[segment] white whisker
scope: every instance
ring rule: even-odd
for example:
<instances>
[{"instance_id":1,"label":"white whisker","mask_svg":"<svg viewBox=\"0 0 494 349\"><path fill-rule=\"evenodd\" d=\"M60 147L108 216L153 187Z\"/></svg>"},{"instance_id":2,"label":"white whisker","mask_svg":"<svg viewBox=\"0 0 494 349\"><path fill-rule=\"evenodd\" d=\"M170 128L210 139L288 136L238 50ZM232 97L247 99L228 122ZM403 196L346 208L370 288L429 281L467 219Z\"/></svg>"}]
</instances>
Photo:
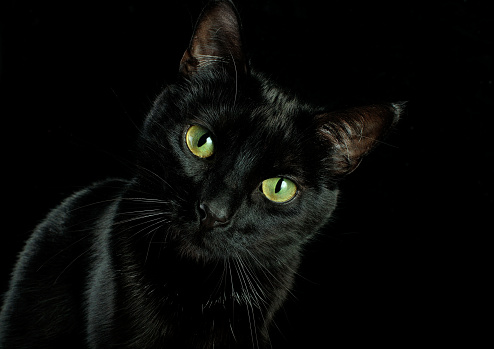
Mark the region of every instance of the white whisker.
<instances>
[{"instance_id":1,"label":"white whisker","mask_svg":"<svg viewBox=\"0 0 494 349\"><path fill-rule=\"evenodd\" d=\"M163 212L158 212L156 213L144 215L139 215L141 216L131 218L116 222L115 224L122 224L137 220L145 219L146 218L158 216L165 215L165 213Z\"/></svg>"},{"instance_id":2,"label":"white whisker","mask_svg":"<svg viewBox=\"0 0 494 349\"><path fill-rule=\"evenodd\" d=\"M266 277L266 278L270 283L272 287L281 287L285 289L294 299L298 299L297 298L292 292L289 287L288 287L275 276L266 266L262 264L259 260L250 250L246 249L245 249L250 255L252 259L256 262L257 266L259 266L261 271L263 272ZM283 263L284 266L292 272L298 276L300 276L298 273L285 263ZM272 279L277 282L276 286L272 284L271 279ZM270 277L269 277L264 273L266 272L268 273Z\"/></svg>"},{"instance_id":3,"label":"white whisker","mask_svg":"<svg viewBox=\"0 0 494 349\"><path fill-rule=\"evenodd\" d=\"M238 73L236 63L234 58L231 52L229 52L232 61L234 66L235 72L235 92L233 106L235 106L237 98L238 88Z\"/></svg>"},{"instance_id":4,"label":"white whisker","mask_svg":"<svg viewBox=\"0 0 494 349\"><path fill-rule=\"evenodd\" d=\"M90 248L80 254L71 261L59 274L55 280L53 284L56 284L58 280L65 271L81 257L85 254L89 252L92 249Z\"/></svg>"},{"instance_id":5,"label":"white whisker","mask_svg":"<svg viewBox=\"0 0 494 349\"><path fill-rule=\"evenodd\" d=\"M92 233L89 233L66 247L62 249L45 261L36 271L37 272L39 272L43 267L45 265L53 259L60 255L62 253L69 249L78 243L82 241L92 235Z\"/></svg>"},{"instance_id":6,"label":"white whisker","mask_svg":"<svg viewBox=\"0 0 494 349\"><path fill-rule=\"evenodd\" d=\"M152 233L146 254L144 264L146 264L148 258L151 245L151 243L156 233L161 227L161 225L159 225L153 229L149 232L146 234L148 235ZM159 224L163 224L164 222L163 220L155 223L148 227L149 228L154 225Z\"/></svg>"}]
</instances>

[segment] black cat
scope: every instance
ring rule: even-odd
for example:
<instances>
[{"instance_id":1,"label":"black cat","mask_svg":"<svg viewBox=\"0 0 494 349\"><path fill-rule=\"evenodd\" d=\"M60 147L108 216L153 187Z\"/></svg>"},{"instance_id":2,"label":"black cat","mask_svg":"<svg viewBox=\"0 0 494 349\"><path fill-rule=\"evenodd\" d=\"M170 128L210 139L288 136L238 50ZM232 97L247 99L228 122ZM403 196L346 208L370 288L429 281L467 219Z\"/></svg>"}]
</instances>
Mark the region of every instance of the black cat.
<instances>
[{"instance_id":1,"label":"black cat","mask_svg":"<svg viewBox=\"0 0 494 349\"><path fill-rule=\"evenodd\" d=\"M402 108L400 104L376 105L332 112L302 102L252 70L243 51L236 9L227 1L212 1L202 13L188 49L181 60L178 81L161 92L144 123L138 144L139 149L135 176L128 180L110 179L75 193L49 214L29 239L16 265L0 316L0 348L255 348L269 346L268 326L290 291L304 245L329 220L337 201L339 180L357 167L362 159L397 121Z\"/></svg>"}]
</instances>

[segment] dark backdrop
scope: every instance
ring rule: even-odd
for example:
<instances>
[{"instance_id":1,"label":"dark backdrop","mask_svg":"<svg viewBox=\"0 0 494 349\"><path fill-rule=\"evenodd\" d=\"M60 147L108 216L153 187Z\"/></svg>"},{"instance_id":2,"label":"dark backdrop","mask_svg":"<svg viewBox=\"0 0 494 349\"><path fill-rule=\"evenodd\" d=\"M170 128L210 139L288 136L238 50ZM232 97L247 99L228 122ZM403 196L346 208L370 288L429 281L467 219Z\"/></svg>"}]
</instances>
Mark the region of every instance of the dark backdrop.
<instances>
[{"instance_id":1,"label":"dark backdrop","mask_svg":"<svg viewBox=\"0 0 494 349\"><path fill-rule=\"evenodd\" d=\"M307 249L293 296L277 317L278 330L273 329L273 340L281 347L315 347L317 343L368 343L397 345L412 342L442 343L446 340L474 340L487 328L475 320L486 310L482 298L490 274L482 271L488 260L488 237L492 232L493 194L492 187L494 151L492 146L493 72L492 15L483 3L464 1L397 2L280 0L238 0L238 7L242 16L246 45L254 66L310 100L334 108L385 101L408 101L407 111L395 132L343 183L340 205L331 224ZM11 0L0 4L0 105L2 144L2 228L0 234L1 275L0 292L4 292L17 253L35 225L64 197L94 181L110 176L126 176L129 170L125 164L139 125L161 87L175 78L180 59L204 1L43 1Z\"/></svg>"}]
</instances>

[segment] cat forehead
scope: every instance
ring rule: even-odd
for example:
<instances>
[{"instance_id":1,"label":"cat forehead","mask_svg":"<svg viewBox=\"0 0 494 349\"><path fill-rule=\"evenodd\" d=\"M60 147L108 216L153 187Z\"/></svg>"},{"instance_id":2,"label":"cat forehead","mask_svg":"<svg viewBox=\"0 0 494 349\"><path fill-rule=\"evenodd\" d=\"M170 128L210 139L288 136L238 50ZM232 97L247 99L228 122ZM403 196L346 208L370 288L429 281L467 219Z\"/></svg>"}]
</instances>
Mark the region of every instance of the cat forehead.
<instances>
[{"instance_id":1,"label":"cat forehead","mask_svg":"<svg viewBox=\"0 0 494 349\"><path fill-rule=\"evenodd\" d=\"M240 128L245 132L250 131L259 133L268 136L274 133L292 132L296 131L297 125L309 123L313 118L310 106L300 101L297 97L282 90L273 85L264 82L249 91L235 89L231 86L219 86L214 89L201 89L202 98L197 98L196 103L192 103L192 108L198 108L193 113L193 117L204 122L213 131L230 130Z\"/></svg>"},{"instance_id":2,"label":"cat forehead","mask_svg":"<svg viewBox=\"0 0 494 349\"><path fill-rule=\"evenodd\" d=\"M193 115L187 122L187 124L200 124L206 127L215 135L224 139L250 140L252 142L264 142L267 144L273 141L278 143L283 142L293 143L297 138L301 136L302 124L306 124L310 121L307 115L294 107L290 108L282 107L275 105L266 104L250 105L246 107L241 105L222 108L216 106L204 107L204 105L198 113Z\"/></svg>"}]
</instances>

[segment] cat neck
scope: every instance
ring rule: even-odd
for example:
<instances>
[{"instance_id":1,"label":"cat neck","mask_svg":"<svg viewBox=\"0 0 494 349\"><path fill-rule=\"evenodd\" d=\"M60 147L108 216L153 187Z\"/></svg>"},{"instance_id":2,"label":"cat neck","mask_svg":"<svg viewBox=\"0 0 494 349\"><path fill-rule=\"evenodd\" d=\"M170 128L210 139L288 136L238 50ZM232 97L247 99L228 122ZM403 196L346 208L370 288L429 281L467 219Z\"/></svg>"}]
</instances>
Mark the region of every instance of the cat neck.
<instances>
[{"instance_id":1,"label":"cat neck","mask_svg":"<svg viewBox=\"0 0 494 349\"><path fill-rule=\"evenodd\" d=\"M243 259L230 259L199 263L193 260L177 256L172 245L162 248L160 255L150 252L155 258L148 259L145 269L143 265L129 259L129 254L125 253L126 259L120 262L123 266L117 276L121 292L117 302L122 306L117 317L125 320L123 324L134 337L149 340L154 337L157 344L166 333L167 342L161 344L173 347L174 342L186 347L194 348L196 343L216 343L215 347L234 347L239 343L248 343L247 347L252 347L253 342L260 346L267 340L267 330L275 312L286 298L293 280L293 273L260 266L251 260ZM190 328L196 329L194 337L190 337ZM138 333L137 329L146 329L142 332ZM153 268L148 264L153 262Z\"/></svg>"}]
</instances>

